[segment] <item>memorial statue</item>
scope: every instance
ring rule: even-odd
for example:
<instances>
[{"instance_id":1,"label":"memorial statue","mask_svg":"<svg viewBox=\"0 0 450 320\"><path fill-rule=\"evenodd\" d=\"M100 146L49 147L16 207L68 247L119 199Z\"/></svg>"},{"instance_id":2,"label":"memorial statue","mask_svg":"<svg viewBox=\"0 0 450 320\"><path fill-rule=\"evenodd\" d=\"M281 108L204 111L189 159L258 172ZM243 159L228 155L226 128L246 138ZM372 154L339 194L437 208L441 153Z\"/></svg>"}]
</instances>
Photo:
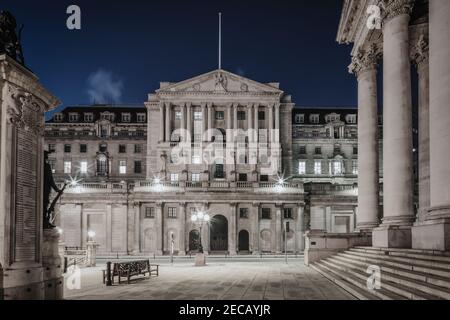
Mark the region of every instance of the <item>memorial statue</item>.
<instances>
[{"instance_id":1,"label":"memorial statue","mask_svg":"<svg viewBox=\"0 0 450 320\"><path fill-rule=\"evenodd\" d=\"M56 227L53 225L54 217L54 211L56 203L63 193L67 184L66 182L60 191L54 180L51 167L48 161L48 155L50 152L44 150L44 183L43 206L44 218L43 223L44 229L51 229ZM50 201L50 197L52 189L57 192L56 196L53 200L50 206L49 205Z\"/></svg>"},{"instance_id":2,"label":"memorial statue","mask_svg":"<svg viewBox=\"0 0 450 320\"><path fill-rule=\"evenodd\" d=\"M23 65L25 64L22 47L20 41L21 36L21 32L23 28L23 24L19 31L19 35L16 34L16 30L17 26L16 21L14 17L10 12L6 11L0 11L0 54L6 54L18 62Z\"/></svg>"}]
</instances>

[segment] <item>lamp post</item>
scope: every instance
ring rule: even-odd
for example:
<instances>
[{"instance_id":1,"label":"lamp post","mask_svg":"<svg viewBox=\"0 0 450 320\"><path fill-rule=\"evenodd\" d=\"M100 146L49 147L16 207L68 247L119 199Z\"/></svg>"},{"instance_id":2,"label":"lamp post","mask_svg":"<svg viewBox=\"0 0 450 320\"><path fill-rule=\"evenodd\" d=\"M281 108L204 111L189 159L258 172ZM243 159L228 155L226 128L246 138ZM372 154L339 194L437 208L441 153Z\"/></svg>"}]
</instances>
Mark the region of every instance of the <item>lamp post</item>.
<instances>
[{"instance_id":1,"label":"lamp post","mask_svg":"<svg viewBox=\"0 0 450 320\"><path fill-rule=\"evenodd\" d=\"M96 234L95 231L91 230L89 230L87 234L88 234L87 251L86 253L87 257L87 265L88 267L92 267L96 266L96 253L97 245L94 241L94 238Z\"/></svg>"},{"instance_id":2,"label":"lamp post","mask_svg":"<svg viewBox=\"0 0 450 320\"><path fill-rule=\"evenodd\" d=\"M191 217L191 221L194 223L199 223L199 241L198 252L196 256L196 261L195 266L200 266L205 265L205 260L202 242L202 228L204 223L208 223L210 220L210 216L206 213L200 211L196 213L194 213Z\"/></svg>"}]
</instances>

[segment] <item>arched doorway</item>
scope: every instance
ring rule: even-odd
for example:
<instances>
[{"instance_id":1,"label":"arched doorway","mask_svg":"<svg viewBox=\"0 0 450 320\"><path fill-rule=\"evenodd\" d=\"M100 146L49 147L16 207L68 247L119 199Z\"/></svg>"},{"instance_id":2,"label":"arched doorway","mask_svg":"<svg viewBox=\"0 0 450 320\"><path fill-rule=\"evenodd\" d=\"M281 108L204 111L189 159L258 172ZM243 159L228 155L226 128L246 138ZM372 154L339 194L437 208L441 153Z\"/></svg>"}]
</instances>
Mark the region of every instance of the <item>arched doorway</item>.
<instances>
[{"instance_id":1,"label":"arched doorway","mask_svg":"<svg viewBox=\"0 0 450 320\"><path fill-rule=\"evenodd\" d=\"M228 251L228 222L226 218L222 215L216 215L211 219L210 226L210 251Z\"/></svg>"},{"instance_id":2,"label":"arched doorway","mask_svg":"<svg viewBox=\"0 0 450 320\"><path fill-rule=\"evenodd\" d=\"M199 242L199 231L195 229L196 230L191 230L189 234L189 250L192 251L196 251L198 250Z\"/></svg>"},{"instance_id":3,"label":"arched doorway","mask_svg":"<svg viewBox=\"0 0 450 320\"><path fill-rule=\"evenodd\" d=\"M238 239L238 250L241 251L249 251L249 235L248 231L244 230L242 230L239 232Z\"/></svg>"}]
</instances>

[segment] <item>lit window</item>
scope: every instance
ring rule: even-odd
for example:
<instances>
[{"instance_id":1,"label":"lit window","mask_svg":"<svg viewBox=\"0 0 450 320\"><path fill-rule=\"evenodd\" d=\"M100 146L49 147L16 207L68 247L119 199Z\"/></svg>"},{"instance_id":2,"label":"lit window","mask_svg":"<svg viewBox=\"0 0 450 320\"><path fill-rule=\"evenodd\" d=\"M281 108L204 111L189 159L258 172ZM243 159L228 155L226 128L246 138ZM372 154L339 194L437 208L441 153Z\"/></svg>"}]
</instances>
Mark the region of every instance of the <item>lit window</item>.
<instances>
[{"instance_id":1,"label":"lit window","mask_svg":"<svg viewBox=\"0 0 450 320\"><path fill-rule=\"evenodd\" d=\"M347 122L350 124L356 124L357 116L353 114L352 115L348 115L347 118Z\"/></svg>"},{"instance_id":2,"label":"lit window","mask_svg":"<svg viewBox=\"0 0 450 320\"><path fill-rule=\"evenodd\" d=\"M357 160L353 160L352 165L352 170L353 174L357 175L358 173L358 162Z\"/></svg>"},{"instance_id":3,"label":"lit window","mask_svg":"<svg viewBox=\"0 0 450 320\"><path fill-rule=\"evenodd\" d=\"M317 114L314 114L310 115L310 122L314 124L318 124L319 122L319 115Z\"/></svg>"},{"instance_id":4,"label":"lit window","mask_svg":"<svg viewBox=\"0 0 450 320\"><path fill-rule=\"evenodd\" d=\"M146 121L146 114L144 113L137 113L137 122L138 122L142 123Z\"/></svg>"},{"instance_id":5,"label":"lit window","mask_svg":"<svg viewBox=\"0 0 450 320\"><path fill-rule=\"evenodd\" d=\"M122 122L130 122L131 118L131 114L129 113L122 113Z\"/></svg>"},{"instance_id":6,"label":"lit window","mask_svg":"<svg viewBox=\"0 0 450 320\"><path fill-rule=\"evenodd\" d=\"M314 172L316 175L320 175L322 173L321 168L321 162L319 161L315 161L314 166Z\"/></svg>"},{"instance_id":7,"label":"lit window","mask_svg":"<svg viewBox=\"0 0 450 320\"><path fill-rule=\"evenodd\" d=\"M64 161L64 174L71 174L71 161Z\"/></svg>"},{"instance_id":8,"label":"lit window","mask_svg":"<svg viewBox=\"0 0 450 320\"><path fill-rule=\"evenodd\" d=\"M199 182L200 180L200 173L192 173L191 177L191 181L194 182Z\"/></svg>"},{"instance_id":9,"label":"lit window","mask_svg":"<svg viewBox=\"0 0 450 320\"><path fill-rule=\"evenodd\" d=\"M86 174L88 170L88 166L87 161L80 161L80 173L85 174Z\"/></svg>"},{"instance_id":10,"label":"lit window","mask_svg":"<svg viewBox=\"0 0 450 320\"><path fill-rule=\"evenodd\" d=\"M93 120L93 113L84 113L84 121L87 122L92 122Z\"/></svg>"},{"instance_id":11,"label":"lit window","mask_svg":"<svg viewBox=\"0 0 450 320\"><path fill-rule=\"evenodd\" d=\"M342 174L342 165L340 161L335 161L333 165L334 167L334 173L335 175L339 175Z\"/></svg>"},{"instance_id":12,"label":"lit window","mask_svg":"<svg viewBox=\"0 0 450 320\"><path fill-rule=\"evenodd\" d=\"M69 122L76 122L78 119L78 114L76 113L69 113Z\"/></svg>"},{"instance_id":13,"label":"lit window","mask_svg":"<svg viewBox=\"0 0 450 320\"><path fill-rule=\"evenodd\" d=\"M175 173L172 173L171 176L171 182L178 182L179 180L179 175Z\"/></svg>"},{"instance_id":14,"label":"lit window","mask_svg":"<svg viewBox=\"0 0 450 320\"><path fill-rule=\"evenodd\" d=\"M306 174L306 162L304 161L300 161L299 164L299 169L298 167L299 174Z\"/></svg>"},{"instance_id":15,"label":"lit window","mask_svg":"<svg viewBox=\"0 0 450 320\"><path fill-rule=\"evenodd\" d=\"M182 116L182 112L180 111L176 111L175 114L175 119L177 120L181 120Z\"/></svg>"},{"instance_id":16,"label":"lit window","mask_svg":"<svg viewBox=\"0 0 450 320\"><path fill-rule=\"evenodd\" d=\"M202 112L200 111L195 111L194 114L194 120L202 120L203 116L202 118Z\"/></svg>"},{"instance_id":17,"label":"lit window","mask_svg":"<svg viewBox=\"0 0 450 320\"><path fill-rule=\"evenodd\" d=\"M127 169L126 165L126 161L124 160L120 160L119 163L119 173L122 174L126 174Z\"/></svg>"}]
</instances>

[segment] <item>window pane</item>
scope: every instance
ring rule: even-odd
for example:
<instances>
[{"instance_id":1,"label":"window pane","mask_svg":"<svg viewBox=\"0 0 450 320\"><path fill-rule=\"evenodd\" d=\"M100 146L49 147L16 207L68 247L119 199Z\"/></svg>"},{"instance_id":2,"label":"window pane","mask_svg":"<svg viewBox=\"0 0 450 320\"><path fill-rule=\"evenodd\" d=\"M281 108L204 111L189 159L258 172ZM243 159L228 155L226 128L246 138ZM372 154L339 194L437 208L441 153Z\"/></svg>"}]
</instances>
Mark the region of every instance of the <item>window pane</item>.
<instances>
[{"instance_id":1,"label":"window pane","mask_svg":"<svg viewBox=\"0 0 450 320\"><path fill-rule=\"evenodd\" d=\"M119 173L122 174L126 174L126 162L125 160L121 160L120 162L119 160Z\"/></svg>"},{"instance_id":2,"label":"window pane","mask_svg":"<svg viewBox=\"0 0 450 320\"><path fill-rule=\"evenodd\" d=\"M64 173L67 174L71 174L71 161L64 161Z\"/></svg>"},{"instance_id":3,"label":"window pane","mask_svg":"<svg viewBox=\"0 0 450 320\"><path fill-rule=\"evenodd\" d=\"M88 169L87 161L81 161L80 164L80 173L84 173L83 174L87 173Z\"/></svg>"}]
</instances>

